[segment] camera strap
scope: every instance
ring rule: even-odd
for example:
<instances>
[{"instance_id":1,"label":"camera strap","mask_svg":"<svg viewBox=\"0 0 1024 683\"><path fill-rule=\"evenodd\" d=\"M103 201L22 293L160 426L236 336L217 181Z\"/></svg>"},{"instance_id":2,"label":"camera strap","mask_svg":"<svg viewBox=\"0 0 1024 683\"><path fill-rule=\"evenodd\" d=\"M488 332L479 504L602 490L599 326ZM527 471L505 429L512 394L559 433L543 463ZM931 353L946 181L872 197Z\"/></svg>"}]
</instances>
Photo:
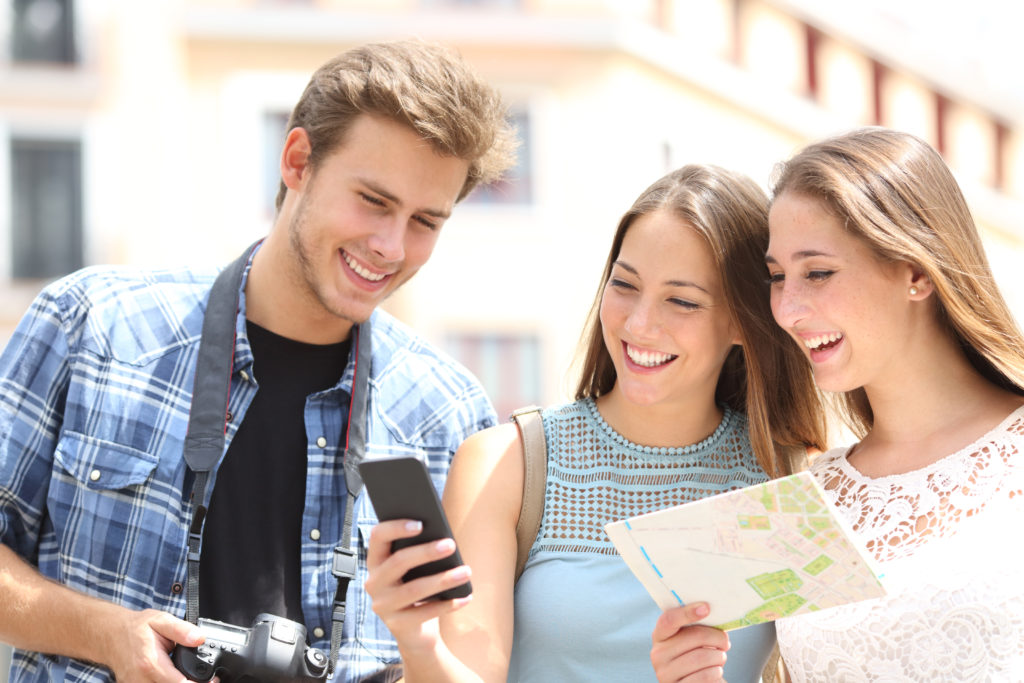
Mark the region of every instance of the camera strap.
<instances>
[{"instance_id":1,"label":"camera strap","mask_svg":"<svg viewBox=\"0 0 1024 683\"><path fill-rule=\"evenodd\" d=\"M188 466L195 474L191 495L194 511L188 537L187 621L197 623L199 614L199 567L203 527L207 510L205 502L210 473L224 452L227 421L227 411L235 345L235 333L242 278L257 241L218 275L212 287L204 316L183 455ZM327 668L332 674L340 642L344 621L347 589L356 572L357 556L351 546L353 507L362 485L358 464L365 452L366 420L371 352L371 328L368 321L357 326L354 341L355 369L345 437L344 466L347 491L342 536L333 556L332 573L338 580L332 611L331 652Z\"/></svg>"},{"instance_id":2,"label":"camera strap","mask_svg":"<svg viewBox=\"0 0 1024 683\"><path fill-rule=\"evenodd\" d=\"M218 275L211 289L203 322L186 437L183 452L186 463L195 474L191 494L194 510L188 538L187 569L187 620L195 625L199 615L199 562L202 540L202 533L206 512L205 498L210 472L224 452L228 400L234 353L235 331L241 284L246 265L256 244L252 244L245 252Z\"/></svg>"},{"instance_id":3,"label":"camera strap","mask_svg":"<svg viewBox=\"0 0 1024 683\"><path fill-rule=\"evenodd\" d=\"M371 325L367 321L359 325L354 341L355 366L351 398L346 430L344 455L343 460L347 490L342 536L334 550L331 574L338 580L332 607L331 645L328 661L328 675L333 676L345 620L347 589L356 572L357 560L356 552L351 546L353 510L356 499L363 485L358 465L363 458L365 451L369 378L371 355Z\"/></svg>"}]
</instances>

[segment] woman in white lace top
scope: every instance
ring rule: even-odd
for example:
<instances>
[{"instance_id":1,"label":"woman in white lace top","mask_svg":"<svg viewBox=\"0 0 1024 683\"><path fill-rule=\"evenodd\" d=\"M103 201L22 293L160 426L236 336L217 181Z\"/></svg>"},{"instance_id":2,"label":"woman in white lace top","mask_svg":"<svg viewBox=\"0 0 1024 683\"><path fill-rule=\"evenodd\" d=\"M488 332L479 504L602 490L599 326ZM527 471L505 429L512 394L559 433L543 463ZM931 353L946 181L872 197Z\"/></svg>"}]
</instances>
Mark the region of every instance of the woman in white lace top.
<instances>
[{"instance_id":1,"label":"woman in white lace top","mask_svg":"<svg viewBox=\"0 0 1024 683\"><path fill-rule=\"evenodd\" d=\"M866 129L812 145L781 167L775 182L768 257L775 320L807 351L819 388L836 393L841 413L861 440L852 447L833 449L814 462L813 471L881 566L889 596L777 623L783 657L796 681L1024 681L1024 555L1016 527L1024 518L1024 409L1024 340L996 286L971 215L956 182L936 150L911 135L883 129Z\"/></svg>"},{"instance_id":2,"label":"woman in white lace top","mask_svg":"<svg viewBox=\"0 0 1024 683\"><path fill-rule=\"evenodd\" d=\"M996 286L972 218L956 182L936 151L912 135L871 127L811 145L777 169L767 255L774 318L805 351L820 388L835 395L840 413L861 440L853 446L833 449L815 459L811 469L879 564L888 596L776 622L783 658L794 681L1024 681L1024 552L1018 527L1024 519L1024 340ZM701 646L701 626L681 630L694 646Z\"/></svg>"}]
</instances>

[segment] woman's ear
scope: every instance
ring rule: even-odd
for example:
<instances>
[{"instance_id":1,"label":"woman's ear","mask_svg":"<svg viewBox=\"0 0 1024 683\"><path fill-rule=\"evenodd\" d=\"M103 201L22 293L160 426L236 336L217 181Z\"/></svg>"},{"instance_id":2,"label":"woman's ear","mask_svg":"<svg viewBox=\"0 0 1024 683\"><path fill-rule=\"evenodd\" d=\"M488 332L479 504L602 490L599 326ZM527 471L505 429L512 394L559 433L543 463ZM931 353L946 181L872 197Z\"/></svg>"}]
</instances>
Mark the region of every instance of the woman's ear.
<instances>
[{"instance_id":1,"label":"woman's ear","mask_svg":"<svg viewBox=\"0 0 1024 683\"><path fill-rule=\"evenodd\" d=\"M309 162L311 151L310 141L307 133L302 127L297 127L289 131L283 146L280 163L281 178L287 188L294 191L301 190L304 182L308 178L310 169Z\"/></svg>"},{"instance_id":2,"label":"woman's ear","mask_svg":"<svg viewBox=\"0 0 1024 683\"><path fill-rule=\"evenodd\" d=\"M913 264L907 264L908 273L907 282L907 287L908 295L911 300L921 300L925 299L933 293L934 286L929 276L919 267Z\"/></svg>"}]
</instances>

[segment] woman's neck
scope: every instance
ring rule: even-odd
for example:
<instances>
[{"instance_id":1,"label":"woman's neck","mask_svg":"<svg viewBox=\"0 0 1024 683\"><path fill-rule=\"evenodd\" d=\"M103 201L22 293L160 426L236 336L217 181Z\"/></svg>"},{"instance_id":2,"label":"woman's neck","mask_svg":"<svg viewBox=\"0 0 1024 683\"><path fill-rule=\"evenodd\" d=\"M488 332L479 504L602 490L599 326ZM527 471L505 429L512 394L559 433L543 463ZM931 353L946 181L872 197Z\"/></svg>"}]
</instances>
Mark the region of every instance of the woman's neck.
<instances>
[{"instance_id":1,"label":"woman's neck","mask_svg":"<svg viewBox=\"0 0 1024 683\"><path fill-rule=\"evenodd\" d=\"M627 400L614 386L611 391L596 400L597 407L604 420L617 432L627 439L637 444L656 447L683 447L702 441L713 433L723 419L723 410L711 400L689 401L684 405L679 403L662 403L654 405L638 405Z\"/></svg>"},{"instance_id":2,"label":"woman's neck","mask_svg":"<svg viewBox=\"0 0 1024 683\"><path fill-rule=\"evenodd\" d=\"M915 360L897 380L864 387L873 415L873 427L849 457L850 461L862 474L877 477L920 469L969 445L996 426L1024 402L1023 398L995 386L974 368L957 344L933 345L928 358Z\"/></svg>"}]
</instances>

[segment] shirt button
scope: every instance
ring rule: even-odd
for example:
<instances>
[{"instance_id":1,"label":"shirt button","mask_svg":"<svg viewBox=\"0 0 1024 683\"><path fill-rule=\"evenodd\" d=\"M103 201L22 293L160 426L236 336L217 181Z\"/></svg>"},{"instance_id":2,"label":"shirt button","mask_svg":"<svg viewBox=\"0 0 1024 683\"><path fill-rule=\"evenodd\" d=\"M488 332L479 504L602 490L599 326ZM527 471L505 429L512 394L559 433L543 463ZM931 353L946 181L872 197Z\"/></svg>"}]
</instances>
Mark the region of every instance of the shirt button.
<instances>
[{"instance_id":1,"label":"shirt button","mask_svg":"<svg viewBox=\"0 0 1024 683\"><path fill-rule=\"evenodd\" d=\"M248 382L250 378L246 370L241 370L239 373L240 377L245 381Z\"/></svg>"},{"instance_id":2,"label":"shirt button","mask_svg":"<svg viewBox=\"0 0 1024 683\"><path fill-rule=\"evenodd\" d=\"M182 593L183 589L183 585L179 582L175 582L171 588L172 593L176 595Z\"/></svg>"},{"instance_id":3,"label":"shirt button","mask_svg":"<svg viewBox=\"0 0 1024 683\"><path fill-rule=\"evenodd\" d=\"M321 536L321 533L319 529L312 529L310 532L310 538L315 541L319 540Z\"/></svg>"},{"instance_id":4,"label":"shirt button","mask_svg":"<svg viewBox=\"0 0 1024 683\"><path fill-rule=\"evenodd\" d=\"M320 627L315 627L313 630L313 635L318 639L323 638L325 634L325 631Z\"/></svg>"},{"instance_id":5,"label":"shirt button","mask_svg":"<svg viewBox=\"0 0 1024 683\"><path fill-rule=\"evenodd\" d=\"M99 480L101 476L101 470L95 469L90 472L89 476L90 480L95 482Z\"/></svg>"},{"instance_id":6,"label":"shirt button","mask_svg":"<svg viewBox=\"0 0 1024 683\"><path fill-rule=\"evenodd\" d=\"M318 447L322 448L326 447L327 443L327 441L325 437L322 436L317 439L316 443Z\"/></svg>"},{"instance_id":7,"label":"shirt button","mask_svg":"<svg viewBox=\"0 0 1024 683\"><path fill-rule=\"evenodd\" d=\"M233 415L229 410L226 414L226 421L229 422L233 419Z\"/></svg>"}]
</instances>

